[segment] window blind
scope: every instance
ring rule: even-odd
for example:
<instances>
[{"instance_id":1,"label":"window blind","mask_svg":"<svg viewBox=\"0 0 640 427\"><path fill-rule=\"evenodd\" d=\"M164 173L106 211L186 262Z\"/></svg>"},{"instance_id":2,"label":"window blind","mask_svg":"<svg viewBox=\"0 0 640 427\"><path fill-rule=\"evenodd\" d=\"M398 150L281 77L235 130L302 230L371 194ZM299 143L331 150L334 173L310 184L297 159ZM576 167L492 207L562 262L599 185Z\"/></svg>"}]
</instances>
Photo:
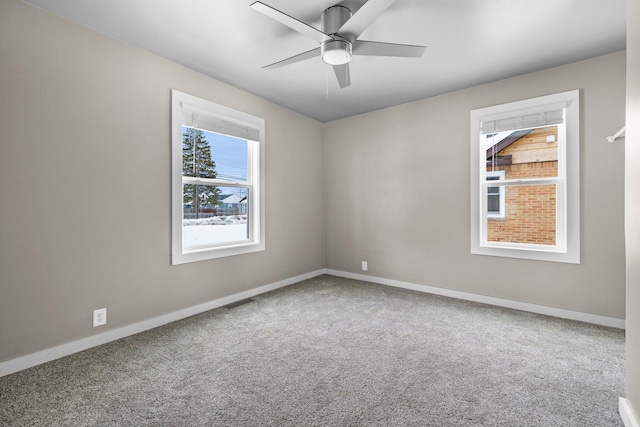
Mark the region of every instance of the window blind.
<instances>
[{"instance_id":1,"label":"window blind","mask_svg":"<svg viewBox=\"0 0 640 427\"><path fill-rule=\"evenodd\" d=\"M564 109L554 110L522 115L513 117L502 118L494 120L482 121L481 126L481 132L483 135L487 134L533 128L560 124L564 122Z\"/></svg>"},{"instance_id":2,"label":"window blind","mask_svg":"<svg viewBox=\"0 0 640 427\"><path fill-rule=\"evenodd\" d=\"M229 118L214 117L196 107L182 102L183 121L183 125L208 131L210 131L225 135L253 141L259 141L260 137L260 130L247 123Z\"/></svg>"}]
</instances>

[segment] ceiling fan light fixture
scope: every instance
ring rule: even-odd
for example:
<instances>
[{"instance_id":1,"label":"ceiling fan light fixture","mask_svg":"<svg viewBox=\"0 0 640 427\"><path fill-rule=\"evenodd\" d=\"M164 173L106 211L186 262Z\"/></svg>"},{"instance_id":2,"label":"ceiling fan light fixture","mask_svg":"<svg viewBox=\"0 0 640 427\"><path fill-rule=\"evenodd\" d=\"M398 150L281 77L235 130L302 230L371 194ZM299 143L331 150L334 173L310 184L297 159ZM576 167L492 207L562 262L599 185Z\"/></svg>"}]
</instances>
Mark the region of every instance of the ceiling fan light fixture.
<instances>
[{"instance_id":1,"label":"ceiling fan light fixture","mask_svg":"<svg viewBox=\"0 0 640 427\"><path fill-rule=\"evenodd\" d=\"M334 40L325 41L322 46L322 60L329 65L342 65L347 63L351 60L352 54L352 46L350 42L343 40L334 39Z\"/></svg>"}]
</instances>

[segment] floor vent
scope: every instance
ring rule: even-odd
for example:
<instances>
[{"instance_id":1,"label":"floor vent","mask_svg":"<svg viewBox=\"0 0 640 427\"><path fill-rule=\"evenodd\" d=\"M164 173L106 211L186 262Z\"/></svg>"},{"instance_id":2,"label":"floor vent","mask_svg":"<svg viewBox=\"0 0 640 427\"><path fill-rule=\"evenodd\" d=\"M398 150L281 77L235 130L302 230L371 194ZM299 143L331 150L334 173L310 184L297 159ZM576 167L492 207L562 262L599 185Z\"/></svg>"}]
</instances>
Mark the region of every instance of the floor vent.
<instances>
[{"instance_id":1,"label":"floor vent","mask_svg":"<svg viewBox=\"0 0 640 427\"><path fill-rule=\"evenodd\" d=\"M252 302L255 300L252 298L248 298L246 299L240 300L226 305L223 307L230 309L237 308L235 307L241 306Z\"/></svg>"}]
</instances>

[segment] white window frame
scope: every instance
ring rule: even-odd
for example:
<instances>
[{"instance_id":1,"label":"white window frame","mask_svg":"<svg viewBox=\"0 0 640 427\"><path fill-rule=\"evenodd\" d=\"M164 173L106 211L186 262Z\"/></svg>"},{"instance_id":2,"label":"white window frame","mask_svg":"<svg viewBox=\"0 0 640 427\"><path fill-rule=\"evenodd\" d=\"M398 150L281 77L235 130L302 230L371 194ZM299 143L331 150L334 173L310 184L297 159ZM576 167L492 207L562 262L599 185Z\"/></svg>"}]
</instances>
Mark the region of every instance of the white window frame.
<instances>
[{"instance_id":1,"label":"white window frame","mask_svg":"<svg viewBox=\"0 0 640 427\"><path fill-rule=\"evenodd\" d=\"M499 191L499 212L489 212L487 209L487 217L490 219L501 220L505 219L505 194L504 187L498 185L488 186L489 187L498 187ZM505 174L505 170L498 170L496 171L490 171L486 172L486 177L498 177L497 180L488 180L494 182L499 182L504 180ZM487 205L488 207L488 200Z\"/></svg>"},{"instance_id":2,"label":"white window frame","mask_svg":"<svg viewBox=\"0 0 640 427\"><path fill-rule=\"evenodd\" d=\"M176 90L172 90L172 243L172 265L250 253L265 250L265 206L264 199L265 176L264 157L265 135L265 123L264 119L193 96ZM183 248L183 187L186 183L190 184L213 185L227 187L249 188L248 205L249 209L248 222L248 239L211 246ZM217 128L226 126L233 130L229 135L238 137L243 128L247 130L248 157L247 162L247 181L237 182L217 179L182 177L182 125L193 127L190 118L196 111L201 120L196 127L206 131L221 133Z\"/></svg>"},{"instance_id":3,"label":"white window frame","mask_svg":"<svg viewBox=\"0 0 640 427\"><path fill-rule=\"evenodd\" d=\"M471 145L471 251L472 254L580 264L580 222L579 127L579 89L566 92L472 110L470 115ZM480 142L482 123L520 116L532 115L562 108L564 115L564 122L558 126L558 176L553 178L518 179L501 181L500 186L556 184L556 245L537 245L531 244L487 241L487 186L496 186L496 181L486 181L486 147Z\"/></svg>"}]
</instances>

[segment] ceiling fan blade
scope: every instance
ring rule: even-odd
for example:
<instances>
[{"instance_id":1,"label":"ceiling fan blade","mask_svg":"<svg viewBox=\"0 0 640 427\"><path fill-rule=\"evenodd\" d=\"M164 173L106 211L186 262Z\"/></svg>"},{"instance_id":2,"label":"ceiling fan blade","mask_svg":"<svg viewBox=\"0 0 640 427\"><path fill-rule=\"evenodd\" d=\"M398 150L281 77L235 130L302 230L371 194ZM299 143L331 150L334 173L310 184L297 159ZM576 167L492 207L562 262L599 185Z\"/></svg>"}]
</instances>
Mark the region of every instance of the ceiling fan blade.
<instances>
[{"instance_id":1,"label":"ceiling fan blade","mask_svg":"<svg viewBox=\"0 0 640 427\"><path fill-rule=\"evenodd\" d=\"M299 54L277 62L263 67L261 68L266 69L273 69L288 65L299 62L316 57L319 57L321 53L321 48L319 47L309 51Z\"/></svg>"},{"instance_id":2,"label":"ceiling fan blade","mask_svg":"<svg viewBox=\"0 0 640 427\"><path fill-rule=\"evenodd\" d=\"M376 56L401 57L420 57L425 52L426 46L399 44L387 43L368 41L355 41L353 44L353 55Z\"/></svg>"},{"instance_id":3,"label":"ceiling fan blade","mask_svg":"<svg viewBox=\"0 0 640 427\"><path fill-rule=\"evenodd\" d=\"M362 34L383 11L396 1L394 0L368 0L338 31L338 33L348 39L354 40Z\"/></svg>"},{"instance_id":4,"label":"ceiling fan blade","mask_svg":"<svg viewBox=\"0 0 640 427\"><path fill-rule=\"evenodd\" d=\"M275 20L297 31L302 34L312 38L319 43L322 43L329 36L317 29L284 13L261 2L257 1L249 6L254 9Z\"/></svg>"},{"instance_id":5,"label":"ceiling fan blade","mask_svg":"<svg viewBox=\"0 0 640 427\"><path fill-rule=\"evenodd\" d=\"M339 84L340 88L344 88L350 86L350 74L349 67L348 63L340 65L334 65L333 68Z\"/></svg>"}]
</instances>

